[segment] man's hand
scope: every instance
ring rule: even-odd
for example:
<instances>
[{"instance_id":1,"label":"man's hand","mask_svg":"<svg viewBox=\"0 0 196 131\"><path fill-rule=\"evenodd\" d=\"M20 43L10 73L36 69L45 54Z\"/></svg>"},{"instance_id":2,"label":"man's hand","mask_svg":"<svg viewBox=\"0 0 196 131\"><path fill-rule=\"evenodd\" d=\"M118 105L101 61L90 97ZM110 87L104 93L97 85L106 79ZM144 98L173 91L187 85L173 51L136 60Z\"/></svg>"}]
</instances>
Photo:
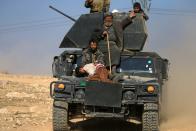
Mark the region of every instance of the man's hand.
<instances>
[{"instance_id":1,"label":"man's hand","mask_svg":"<svg viewBox=\"0 0 196 131\"><path fill-rule=\"evenodd\" d=\"M134 11L131 11L129 16L131 17L129 18L133 18L136 17L136 13L135 15Z\"/></svg>"},{"instance_id":2,"label":"man's hand","mask_svg":"<svg viewBox=\"0 0 196 131\"><path fill-rule=\"evenodd\" d=\"M109 32L105 31L102 33L102 37L104 37L108 35L108 33Z\"/></svg>"},{"instance_id":3,"label":"man's hand","mask_svg":"<svg viewBox=\"0 0 196 131\"><path fill-rule=\"evenodd\" d=\"M85 73L86 72L83 68L82 66L79 70L80 73Z\"/></svg>"},{"instance_id":4,"label":"man's hand","mask_svg":"<svg viewBox=\"0 0 196 131\"><path fill-rule=\"evenodd\" d=\"M146 16L142 11L142 16L145 17Z\"/></svg>"}]
</instances>

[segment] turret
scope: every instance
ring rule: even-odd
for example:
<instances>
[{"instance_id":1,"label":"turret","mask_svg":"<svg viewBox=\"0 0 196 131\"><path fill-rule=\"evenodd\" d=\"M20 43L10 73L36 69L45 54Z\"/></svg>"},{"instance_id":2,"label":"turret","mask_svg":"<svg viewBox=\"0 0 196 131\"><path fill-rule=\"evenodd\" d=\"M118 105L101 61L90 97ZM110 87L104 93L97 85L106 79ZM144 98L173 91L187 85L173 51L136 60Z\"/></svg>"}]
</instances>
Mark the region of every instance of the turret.
<instances>
[{"instance_id":1,"label":"turret","mask_svg":"<svg viewBox=\"0 0 196 131\"><path fill-rule=\"evenodd\" d=\"M104 14L102 13L98 13L84 14L80 16L78 20L76 20L68 15L62 12L51 6L50 7L50 8L65 16L66 17L75 22L74 24L65 36L63 40L60 45L60 48L86 48L91 37L95 29L102 28L103 24L103 18ZM132 24L128 25L124 30L123 35L123 41L124 49L134 51L142 51L146 41L147 37L147 31L145 21L142 15L141 14L137 14L135 18L133 20ZM127 17L130 13L115 13L114 16L114 21L118 21L123 19Z\"/></svg>"},{"instance_id":2,"label":"turret","mask_svg":"<svg viewBox=\"0 0 196 131\"><path fill-rule=\"evenodd\" d=\"M81 15L74 25L71 28L65 36L60 46L60 48L86 48L88 45L88 40L89 42L91 36L95 29L100 28L102 27L103 23L103 14L101 13L94 13L92 14L87 14ZM135 19L134 17L132 24L129 25L125 28L124 33L124 49L127 49L133 51L141 51L143 48L147 38L147 32L146 28L145 21L141 15L139 14L138 13ZM114 16L114 20L117 20L125 18L127 15L128 17L128 13L119 13Z\"/></svg>"}]
</instances>

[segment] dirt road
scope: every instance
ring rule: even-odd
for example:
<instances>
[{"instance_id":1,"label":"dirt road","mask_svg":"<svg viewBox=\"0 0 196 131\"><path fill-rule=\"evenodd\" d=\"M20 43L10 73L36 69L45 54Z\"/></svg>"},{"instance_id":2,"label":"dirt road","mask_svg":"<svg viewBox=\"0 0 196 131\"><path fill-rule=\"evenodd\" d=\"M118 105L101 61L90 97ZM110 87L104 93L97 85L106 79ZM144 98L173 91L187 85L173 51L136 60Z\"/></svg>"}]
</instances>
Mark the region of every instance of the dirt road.
<instances>
[{"instance_id":1,"label":"dirt road","mask_svg":"<svg viewBox=\"0 0 196 131\"><path fill-rule=\"evenodd\" d=\"M49 95L49 84L53 79L49 77L24 75L18 75L0 74L0 131L52 131L51 112L52 101ZM79 124L74 130L79 131L100 131L102 130L107 131L111 130L112 131L124 131L128 130L137 131L140 127L133 124L127 123L120 121L98 121L94 121L84 122ZM169 119L161 124L162 131L196 131L196 120L191 113L184 112L184 115L169 115Z\"/></svg>"}]
</instances>

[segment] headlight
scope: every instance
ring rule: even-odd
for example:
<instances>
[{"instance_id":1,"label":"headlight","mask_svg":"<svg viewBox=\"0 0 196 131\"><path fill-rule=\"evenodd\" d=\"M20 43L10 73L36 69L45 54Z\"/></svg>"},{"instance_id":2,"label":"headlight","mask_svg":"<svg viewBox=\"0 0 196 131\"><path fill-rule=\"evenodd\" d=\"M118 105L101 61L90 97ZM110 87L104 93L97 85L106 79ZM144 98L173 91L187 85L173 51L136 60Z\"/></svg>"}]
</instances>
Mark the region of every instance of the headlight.
<instances>
[{"instance_id":1,"label":"headlight","mask_svg":"<svg viewBox=\"0 0 196 131\"><path fill-rule=\"evenodd\" d=\"M66 88L65 87L65 85L64 84L60 84L56 83L55 86L55 88L62 89Z\"/></svg>"},{"instance_id":2,"label":"headlight","mask_svg":"<svg viewBox=\"0 0 196 131\"><path fill-rule=\"evenodd\" d=\"M151 94L155 92L155 87L153 86L147 86L147 92Z\"/></svg>"}]
</instances>

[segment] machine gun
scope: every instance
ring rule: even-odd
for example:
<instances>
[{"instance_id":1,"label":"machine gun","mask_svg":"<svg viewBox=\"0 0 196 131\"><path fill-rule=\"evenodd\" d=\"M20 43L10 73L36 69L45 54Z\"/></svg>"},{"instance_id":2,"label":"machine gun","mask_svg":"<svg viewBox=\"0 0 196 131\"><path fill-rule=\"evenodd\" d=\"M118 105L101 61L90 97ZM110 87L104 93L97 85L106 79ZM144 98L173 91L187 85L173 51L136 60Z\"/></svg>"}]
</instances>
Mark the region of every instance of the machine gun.
<instances>
[{"instance_id":1,"label":"machine gun","mask_svg":"<svg viewBox=\"0 0 196 131\"><path fill-rule=\"evenodd\" d=\"M74 22L78 21L77 20L70 16L57 9L52 6L50 6L48 7L55 11L66 17Z\"/></svg>"}]
</instances>

